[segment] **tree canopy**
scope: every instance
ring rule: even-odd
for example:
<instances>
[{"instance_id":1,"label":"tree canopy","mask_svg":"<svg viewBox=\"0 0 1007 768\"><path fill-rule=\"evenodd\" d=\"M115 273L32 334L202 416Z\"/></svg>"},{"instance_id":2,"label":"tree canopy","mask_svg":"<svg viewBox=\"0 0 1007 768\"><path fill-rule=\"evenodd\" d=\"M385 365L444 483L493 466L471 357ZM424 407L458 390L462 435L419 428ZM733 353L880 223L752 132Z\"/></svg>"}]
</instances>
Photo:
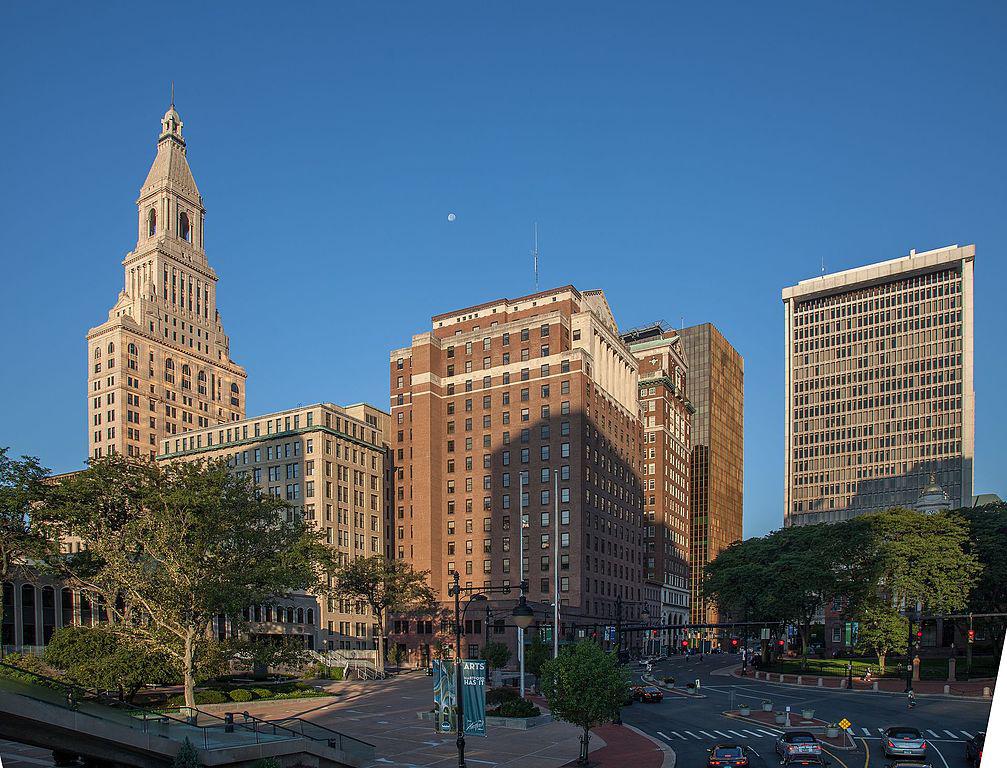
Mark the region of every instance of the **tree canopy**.
<instances>
[{"instance_id":1,"label":"tree canopy","mask_svg":"<svg viewBox=\"0 0 1007 768\"><path fill-rule=\"evenodd\" d=\"M225 461L161 463L115 456L93 460L88 469L57 484L45 511L46 521L62 537L78 537L85 545L80 552L53 559L72 584L97 595L108 612L112 628L153 650L166 652L182 669L187 706L194 706L195 677L202 662L214 659L211 621L219 614L237 620L248 606L264 603L286 593L319 585L322 573L329 565L330 552L318 532L297 516L288 516L286 502L256 490L250 479L230 472Z\"/></svg>"},{"instance_id":2,"label":"tree canopy","mask_svg":"<svg viewBox=\"0 0 1007 768\"><path fill-rule=\"evenodd\" d=\"M378 651L379 665L384 658L383 647L386 620L389 613L407 613L434 610L435 594L428 584L429 571L416 571L404 560L389 559L381 554L347 561L336 569L333 575L332 589L342 596L363 601L371 608L378 626Z\"/></svg>"},{"instance_id":3,"label":"tree canopy","mask_svg":"<svg viewBox=\"0 0 1007 768\"><path fill-rule=\"evenodd\" d=\"M596 642L585 640L571 646L564 647L556 658L543 662L541 672L541 688L554 717L583 728L580 762L586 762L590 729L615 720L627 697L630 678L628 673L612 653L606 653Z\"/></svg>"}]
</instances>

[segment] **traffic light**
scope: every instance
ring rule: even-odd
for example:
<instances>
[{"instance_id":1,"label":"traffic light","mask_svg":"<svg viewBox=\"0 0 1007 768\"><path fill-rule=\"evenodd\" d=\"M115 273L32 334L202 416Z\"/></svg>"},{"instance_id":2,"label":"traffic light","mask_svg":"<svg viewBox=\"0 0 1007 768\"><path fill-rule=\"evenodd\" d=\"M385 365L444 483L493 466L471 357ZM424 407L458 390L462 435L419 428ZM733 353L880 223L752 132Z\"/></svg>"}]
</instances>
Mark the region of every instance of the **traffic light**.
<instances>
[{"instance_id":1,"label":"traffic light","mask_svg":"<svg viewBox=\"0 0 1007 768\"><path fill-rule=\"evenodd\" d=\"M922 630L917 630L916 634L916 638L917 642L920 642L922 638L923 632L922 634Z\"/></svg>"},{"instance_id":2,"label":"traffic light","mask_svg":"<svg viewBox=\"0 0 1007 768\"><path fill-rule=\"evenodd\" d=\"M689 641L685 639L684 638L681 642L681 647L684 649L688 648L689 644Z\"/></svg>"},{"instance_id":3,"label":"traffic light","mask_svg":"<svg viewBox=\"0 0 1007 768\"><path fill-rule=\"evenodd\" d=\"M654 629L653 631L652 629L651 636L653 638L657 638L658 636L658 630Z\"/></svg>"},{"instance_id":4,"label":"traffic light","mask_svg":"<svg viewBox=\"0 0 1007 768\"><path fill-rule=\"evenodd\" d=\"M778 650L781 654L785 649L785 640L781 639L780 638L777 642Z\"/></svg>"},{"instance_id":5,"label":"traffic light","mask_svg":"<svg viewBox=\"0 0 1007 768\"><path fill-rule=\"evenodd\" d=\"M731 638L730 643L732 650L736 650L739 646L739 642L738 638Z\"/></svg>"},{"instance_id":6,"label":"traffic light","mask_svg":"<svg viewBox=\"0 0 1007 768\"><path fill-rule=\"evenodd\" d=\"M968 643L972 644L975 640L975 630L973 629L969 629L967 634L968 638Z\"/></svg>"}]
</instances>

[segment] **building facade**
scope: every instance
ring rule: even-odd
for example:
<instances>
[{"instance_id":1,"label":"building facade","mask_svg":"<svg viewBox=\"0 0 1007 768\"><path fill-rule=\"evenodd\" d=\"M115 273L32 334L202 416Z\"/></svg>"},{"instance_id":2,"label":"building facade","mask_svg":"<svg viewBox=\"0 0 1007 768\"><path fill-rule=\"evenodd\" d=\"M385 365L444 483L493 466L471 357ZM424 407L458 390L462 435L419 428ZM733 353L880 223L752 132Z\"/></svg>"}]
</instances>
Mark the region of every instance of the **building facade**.
<instances>
[{"instance_id":1,"label":"building facade","mask_svg":"<svg viewBox=\"0 0 1007 768\"><path fill-rule=\"evenodd\" d=\"M696 410L692 417L690 491L690 564L691 618L693 623L716 623L720 618L714 604L703 596L704 569L723 549L742 538L743 530L744 374L744 360L714 325L707 323L679 330L688 366L685 394ZM693 638L697 643L718 641L715 632L698 632Z\"/></svg>"},{"instance_id":2,"label":"building facade","mask_svg":"<svg viewBox=\"0 0 1007 768\"><path fill-rule=\"evenodd\" d=\"M95 458L115 452L138 457L154 457L162 438L244 418L246 372L230 358L229 339L224 332L216 301L217 275L208 262L204 248L205 208L187 161L181 118L172 105L163 117L155 158L137 197L137 244L123 261L124 285L105 322L87 333L89 456Z\"/></svg>"},{"instance_id":3,"label":"building facade","mask_svg":"<svg viewBox=\"0 0 1007 768\"><path fill-rule=\"evenodd\" d=\"M860 514L897 506L912 507L933 476L956 508L972 502L974 439L973 342L973 274L975 247L971 246L944 248L803 281L782 291L785 323L785 525L796 525L843 520Z\"/></svg>"},{"instance_id":4,"label":"building facade","mask_svg":"<svg viewBox=\"0 0 1007 768\"><path fill-rule=\"evenodd\" d=\"M430 330L414 336L410 346L390 352L391 439L395 468L391 546L394 556L430 573L431 585L444 600L452 572L459 571L462 586L512 588L514 596L491 600L488 607L504 617L516 599L522 569L542 625L551 625L551 603L558 599L563 616L561 630L564 641L602 631L604 627L639 618L644 602L642 443L638 397L638 362L623 342L603 293L568 286L515 299L503 299L435 316ZM437 624L401 619L395 641L412 655L431 645ZM467 653L479 653L484 619L477 614L466 625ZM494 638L513 644L513 632L504 632L506 617L494 622ZM524 559L518 556L524 518Z\"/></svg>"},{"instance_id":5,"label":"building facade","mask_svg":"<svg viewBox=\"0 0 1007 768\"><path fill-rule=\"evenodd\" d=\"M653 614L663 627L688 624L690 619L689 560L690 521L691 421L695 408L686 395L688 368L681 340L676 332L656 324L625 333L622 337L639 363L639 398L643 433L642 476L644 507L644 559L646 603L658 606L658 612ZM682 633L675 630L660 630L656 639L657 651L666 653L678 647Z\"/></svg>"},{"instance_id":6,"label":"building facade","mask_svg":"<svg viewBox=\"0 0 1007 768\"><path fill-rule=\"evenodd\" d=\"M341 562L384 553L384 524L388 493L388 414L365 403L343 407L327 403L320 403L192 431L160 440L158 461L226 459L234 472L250 477L266 493L285 499L291 506L288 515L301 515L320 529ZM312 637L311 647L332 650L374 648L377 626L373 614L363 602L318 596L317 622L305 624L309 613L296 603L309 596L294 595L284 599L290 604L280 614L270 606L252 607L246 619L255 623L256 634L304 634Z\"/></svg>"}]
</instances>

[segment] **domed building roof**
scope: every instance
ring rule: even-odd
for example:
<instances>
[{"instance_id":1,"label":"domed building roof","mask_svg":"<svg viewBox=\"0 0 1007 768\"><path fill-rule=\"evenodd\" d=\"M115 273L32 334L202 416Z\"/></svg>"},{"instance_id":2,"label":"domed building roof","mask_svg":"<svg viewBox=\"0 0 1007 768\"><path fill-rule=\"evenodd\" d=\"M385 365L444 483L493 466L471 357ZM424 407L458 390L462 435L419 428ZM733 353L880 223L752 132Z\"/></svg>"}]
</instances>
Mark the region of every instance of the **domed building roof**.
<instances>
[{"instance_id":1,"label":"domed building roof","mask_svg":"<svg viewBox=\"0 0 1007 768\"><path fill-rule=\"evenodd\" d=\"M924 488L919 497L915 506L918 511L925 513L934 513L950 509L951 505L950 500L947 494L937 482L935 474L931 474L928 485Z\"/></svg>"}]
</instances>

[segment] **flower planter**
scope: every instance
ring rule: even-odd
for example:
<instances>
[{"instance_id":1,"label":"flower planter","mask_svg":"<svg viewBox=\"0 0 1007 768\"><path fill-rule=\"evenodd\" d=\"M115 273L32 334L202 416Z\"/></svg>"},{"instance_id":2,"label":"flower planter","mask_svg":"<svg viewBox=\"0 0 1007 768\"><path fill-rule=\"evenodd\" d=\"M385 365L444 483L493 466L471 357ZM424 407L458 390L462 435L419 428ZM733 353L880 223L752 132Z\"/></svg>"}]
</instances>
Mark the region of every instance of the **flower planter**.
<instances>
[{"instance_id":1,"label":"flower planter","mask_svg":"<svg viewBox=\"0 0 1007 768\"><path fill-rule=\"evenodd\" d=\"M739 708L739 711L742 716L747 716L751 714L751 710L749 706L743 706Z\"/></svg>"},{"instance_id":2,"label":"flower planter","mask_svg":"<svg viewBox=\"0 0 1007 768\"><path fill-rule=\"evenodd\" d=\"M839 734L839 727L828 726L826 730L826 736L829 738L837 738Z\"/></svg>"},{"instance_id":3,"label":"flower planter","mask_svg":"<svg viewBox=\"0 0 1007 768\"><path fill-rule=\"evenodd\" d=\"M775 722L782 725L786 723L786 713L782 712L776 712L775 717Z\"/></svg>"},{"instance_id":4,"label":"flower planter","mask_svg":"<svg viewBox=\"0 0 1007 768\"><path fill-rule=\"evenodd\" d=\"M802 709L801 714L802 714L802 718L806 720L810 720L814 718L814 709Z\"/></svg>"},{"instance_id":5,"label":"flower planter","mask_svg":"<svg viewBox=\"0 0 1007 768\"><path fill-rule=\"evenodd\" d=\"M769 712L773 711L773 703L765 700L762 704L762 711Z\"/></svg>"}]
</instances>

